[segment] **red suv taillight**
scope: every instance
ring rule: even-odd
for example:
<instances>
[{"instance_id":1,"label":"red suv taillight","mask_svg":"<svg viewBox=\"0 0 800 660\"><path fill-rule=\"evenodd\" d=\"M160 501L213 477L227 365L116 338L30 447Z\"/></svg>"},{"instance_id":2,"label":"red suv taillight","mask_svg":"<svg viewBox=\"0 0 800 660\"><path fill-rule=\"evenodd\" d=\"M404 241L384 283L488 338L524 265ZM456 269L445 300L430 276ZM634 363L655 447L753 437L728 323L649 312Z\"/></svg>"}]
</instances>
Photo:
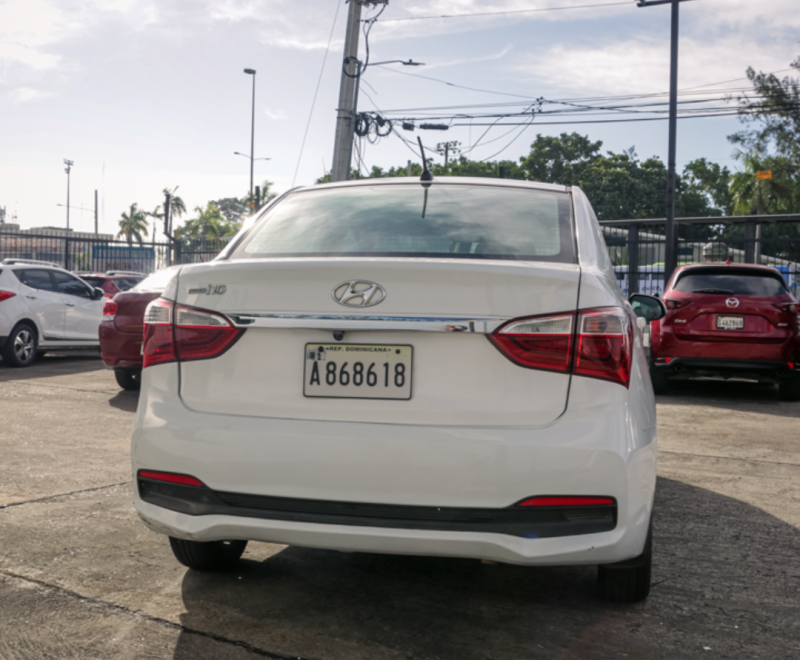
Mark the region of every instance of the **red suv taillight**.
<instances>
[{"instance_id":1,"label":"red suv taillight","mask_svg":"<svg viewBox=\"0 0 800 660\"><path fill-rule=\"evenodd\" d=\"M1 302L15 296L16 294L12 292L0 290L0 302Z\"/></svg>"},{"instance_id":2,"label":"red suv taillight","mask_svg":"<svg viewBox=\"0 0 800 660\"><path fill-rule=\"evenodd\" d=\"M800 307L797 303L780 303L773 305L784 312L793 313L797 312Z\"/></svg>"},{"instance_id":3,"label":"red suv taillight","mask_svg":"<svg viewBox=\"0 0 800 660\"><path fill-rule=\"evenodd\" d=\"M175 361L187 361L213 358L222 354L232 346L245 331L233 327L227 318L221 314L207 310L178 304L160 298L151 302L145 311L144 324L143 367Z\"/></svg>"},{"instance_id":4,"label":"red suv taillight","mask_svg":"<svg viewBox=\"0 0 800 660\"><path fill-rule=\"evenodd\" d=\"M692 302L690 300L672 299L666 299L666 297L663 301L668 310L678 309L686 306Z\"/></svg>"},{"instance_id":5,"label":"red suv taillight","mask_svg":"<svg viewBox=\"0 0 800 660\"><path fill-rule=\"evenodd\" d=\"M117 313L117 303L110 300L104 303L102 314L103 316L103 320L113 320Z\"/></svg>"},{"instance_id":6,"label":"red suv taillight","mask_svg":"<svg viewBox=\"0 0 800 660\"><path fill-rule=\"evenodd\" d=\"M576 314L562 314L513 320L495 331L489 338L501 352L513 362L529 368L570 373L617 382L627 387L630 380L633 338L633 326L627 313L622 308L601 308L581 311Z\"/></svg>"}]
</instances>

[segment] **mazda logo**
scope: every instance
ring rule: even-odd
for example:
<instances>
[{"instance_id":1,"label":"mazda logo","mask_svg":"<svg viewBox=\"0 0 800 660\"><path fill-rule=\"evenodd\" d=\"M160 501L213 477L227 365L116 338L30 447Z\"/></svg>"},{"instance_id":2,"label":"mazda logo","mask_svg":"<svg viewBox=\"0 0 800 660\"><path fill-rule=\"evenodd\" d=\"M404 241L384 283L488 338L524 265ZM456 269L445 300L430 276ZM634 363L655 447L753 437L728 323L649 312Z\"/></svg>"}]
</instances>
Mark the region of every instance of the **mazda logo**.
<instances>
[{"instance_id":1,"label":"mazda logo","mask_svg":"<svg viewBox=\"0 0 800 660\"><path fill-rule=\"evenodd\" d=\"M353 280L343 282L335 287L332 292L333 299L339 304L350 307L367 307L376 305L383 301L387 295L385 289L380 285L374 282L365 280Z\"/></svg>"},{"instance_id":2,"label":"mazda logo","mask_svg":"<svg viewBox=\"0 0 800 660\"><path fill-rule=\"evenodd\" d=\"M739 300L735 298L730 298L725 301L728 308L735 308L739 306Z\"/></svg>"}]
</instances>

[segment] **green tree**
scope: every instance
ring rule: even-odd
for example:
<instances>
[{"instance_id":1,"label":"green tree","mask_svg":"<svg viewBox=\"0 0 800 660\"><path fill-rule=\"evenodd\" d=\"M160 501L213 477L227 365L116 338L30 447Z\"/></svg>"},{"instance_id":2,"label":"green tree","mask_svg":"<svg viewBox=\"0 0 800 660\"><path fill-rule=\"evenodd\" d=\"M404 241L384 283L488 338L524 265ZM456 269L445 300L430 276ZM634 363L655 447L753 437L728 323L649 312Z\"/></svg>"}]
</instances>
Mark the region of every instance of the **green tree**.
<instances>
[{"instance_id":1,"label":"green tree","mask_svg":"<svg viewBox=\"0 0 800 660\"><path fill-rule=\"evenodd\" d=\"M743 215L787 212L791 205L795 184L792 178L794 170L790 159L785 157L769 157L763 152L755 148L747 152L739 151L735 157L743 164L743 169L731 176L729 187L735 215ZM757 172L769 170L773 173L771 179L757 179Z\"/></svg>"},{"instance_id":2,"label":"green tree","mask_svg":"<svg viewBox=\"0 0 800 660\"><path fill-rule=\"evenodd\" d=\"M163 190L164 195L168 194L171 196L170 203L170 215L174 218L181 218L186 212L186 207L184 202L181 197L180 197L175 194L179 186L175 186L172 190L165 188Z\"/></svg>"},{"instance_id":3,"label":"green tree","mask_svg":"<svg viewBox=\"0 0 800 660\"><path fill-rule=\"evenodd\" d=\"M148 236L147 217L147 213L139 209L136 203L131 205L128 213L123 212L119 221L119 231L116 237L124 237L130 246L132 246L134 238L141 247L143 244L143 235Z\"/></svg>"},{"instance_id":4,"label":"green tree","mask_svg":"<svg viewBox=\"0 0 800 660\"><path fill-rule=\"evenodd\" d=\"M692 213L689 207L685 213L679 214L690 217L694 215L731 215L733 211L733 202L729 187L731 174L729 169L718 164L710 162L705 157L690 162L685 167L681 177L682 188L678 197L698 195L704 198L706 213Z\"/></svg>"},{"instance_id":5,"label":"green tree","mask_svg":"<svg viewBox=\"0 0 800 660\"><path fill-rule=\"evenodd\" d=\"M213 202L208 204L205 208L199 206L195 207L196 218L189 220L180 228L179 233L180 237L194 241L210 238L217 238L226 235L227 224L216 205Z\"/></svg>"},{"instance_id":6,"label":"green tree","mask_svg":"<svg viewBox=\"0 0 800 660\"><path fill-rule=\"evenodd\" d=\"M601 141L593 142L587 137L574 132L570 134L563 133L558 137L544 137L538 134L528 155L519 160L526 179L534 181L567 185L578 185L586 168L600 157Z\"/></svg>"}]
</instances>

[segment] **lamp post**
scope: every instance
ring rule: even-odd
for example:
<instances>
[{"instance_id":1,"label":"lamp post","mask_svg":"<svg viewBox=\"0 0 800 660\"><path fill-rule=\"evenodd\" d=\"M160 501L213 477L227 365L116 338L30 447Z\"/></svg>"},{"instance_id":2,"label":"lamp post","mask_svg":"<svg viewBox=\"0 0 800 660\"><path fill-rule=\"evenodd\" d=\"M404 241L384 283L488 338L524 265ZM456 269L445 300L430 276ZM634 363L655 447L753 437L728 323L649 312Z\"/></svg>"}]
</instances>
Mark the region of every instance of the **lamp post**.
<instances>
[{"instance_id":1,"label":"lamp post","mask_svg":"<svg viewBox=\"0 0 800 660\"><path fill-rule=\"evenodd\" d=\"M67 159L62 160L66 166L65 171L67 175L67 192L66 215L66 229L69 230L69 220L70 198L70 178L71 168L74 164L74 162Z\"/></svg>"},{"instance_id":2,"label":"lamp post","mask_svg":"<svg viewBox=\"0 0 800 660\"><path fill-rule=\"evenodd\" d=\"M257 158L253 158L252 155L245 154L237 151L238 152L232 152L236 155L242 156L251 159L251 187L249 207L251 213L254 213L256 208L256 201L253 197L253 162L260 160L271 160L271 157ZM255 187L258 189L258 186Z\"/></svg>"},{"instance_id":3,"label":"lamp post","mask_svg":"<svg viewBox=\"0 0 800 660\"><path fill-rule=\"evenodd\" d=\"M255 92L256 70L247 68L248 69L244 69L244 73L252 76L252 102L251 125L251 139L250 162L250 187L249 194L251 205L253 201L253 170L254 138L255 97Z\"/></svg>"}]
</instances>

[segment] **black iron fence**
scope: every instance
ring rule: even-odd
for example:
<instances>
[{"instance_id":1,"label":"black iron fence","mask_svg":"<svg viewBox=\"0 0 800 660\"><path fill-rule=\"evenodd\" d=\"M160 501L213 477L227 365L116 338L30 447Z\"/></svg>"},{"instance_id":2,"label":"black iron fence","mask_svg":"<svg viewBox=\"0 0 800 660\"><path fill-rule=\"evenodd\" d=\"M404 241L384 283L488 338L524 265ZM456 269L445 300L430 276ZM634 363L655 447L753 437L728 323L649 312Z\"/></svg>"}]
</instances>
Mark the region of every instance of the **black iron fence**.
<instances>
[{"instance_id":1,"label":"black iron fence","mask_svg":"<svg viewBox=\"0 0 800 660\"><path fill-rule=\"evenodd\" d=\"M54 233L5 232L0 225L0 261L7 258L32 259L51 262L71 271L104 272L111 270L137 271L148 274L172 264L195 263L210 261L220 252L228 238L205 238L189 241L159 242L146 242L141 245L99 237L74 236L62 232Z\"/></svg>"},{"instance_id":2,"label":"black iron fence","mask_svg":"<svg viewBox=\"0 0 800 660\"><path fill-rule=\"evenodd\" d=\"M677 265L693 263L720 262L747 263L773 266L781 273L795 296L800 295L800 214L785 215L737 216L690 218L677 218ZM664 219L600 221L621 289L627 294L637 292L660 295L664 291L665 277L665 252L666 244Z\"/></svg>"}]
</instances>

